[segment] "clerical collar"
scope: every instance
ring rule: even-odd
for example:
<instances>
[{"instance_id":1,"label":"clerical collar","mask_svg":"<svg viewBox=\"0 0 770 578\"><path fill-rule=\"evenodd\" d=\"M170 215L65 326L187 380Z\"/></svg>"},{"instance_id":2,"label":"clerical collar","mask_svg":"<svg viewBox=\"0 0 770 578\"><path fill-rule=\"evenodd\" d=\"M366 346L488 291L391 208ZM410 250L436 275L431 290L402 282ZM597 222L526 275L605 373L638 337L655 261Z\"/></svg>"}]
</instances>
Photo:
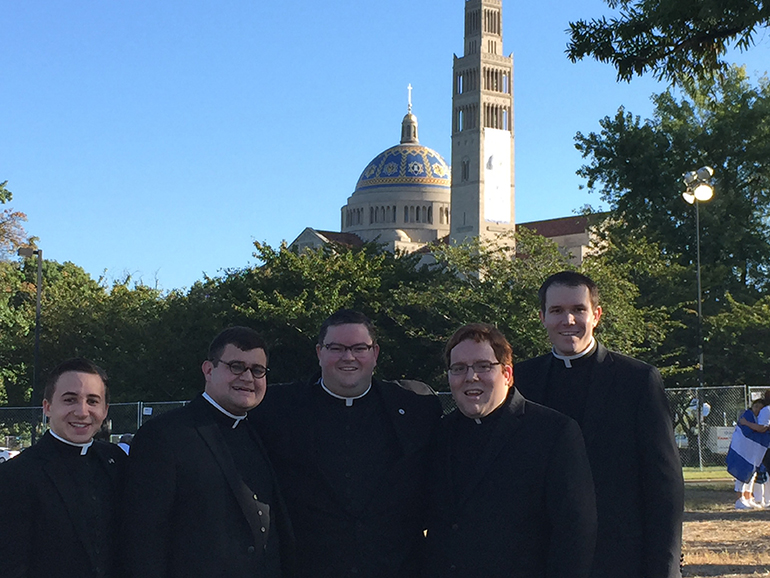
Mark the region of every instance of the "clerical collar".
<instances>
[{"instance_id":1,"label":"clerical collar","mask_svg":"<svg viewBox=\"0 0 770 578\"><path fill-rule=\"evenodd\" d=\"M473 421L477 425L490 424L497 420L502 413L501 409L510 401L510 397L513 387L511 387L511 391L501 404L497 406L494 410L485 416L481 417L467 418Z\"/></svg>"},{"instance_id":2,"label":"clerical collar","mask_svg":"<svg viewBox=\"0 0 770 578\"><path fill-rule=\"evenodd\" d=\"M89 449L93 443L93 439L86 443L81 444L72 442L62 437L57 434L51 429L49 429L49 432L54 438L67 445L80 448L80 455L86 455Z\"/></svg>"},{"instance_id":3,"label":"clerical collar","mask_svg":"<svg viewBox=\"0 0 770 578\"><path fill-rule=\"evenodd\" d=\"M371 382L367 389L361 394L357 396L353 397L347 397L341 396L333 392L326 387L322 378L320 384L324 391L333 397L337 399L344 400L347 408L353 405L354 401L363 398L371 389Z\"/></svg>"},{"instance_id":4,"label":"clerical collar","mask_svg":"<svg viewBox=\"0 0 770 578\"><path fill-rule=\"evenodd\" d=\"M567 368L572 368L573 366L571 362L578 359L582 358L590 354L595 351L596 347L596 340L592 335L591 341L589 347L582 352L574 355L568 356L564 356L559 354L552 348L552 355L557 359L562 360Z\"/></svg>"},{"instance_id":5,"label":"clerical collar","mask_svg":"<svg viewBox=\"0 0 770 578\"><path fill-rule=\"evenodd\" d=\"M202 395L208 402L222 413L228 417L234 420L232 427L234 430L242 421L246 419L247 415L238 416L231 413L226 410L221 406L205 391Z\"/></svg>"}]
</instances>

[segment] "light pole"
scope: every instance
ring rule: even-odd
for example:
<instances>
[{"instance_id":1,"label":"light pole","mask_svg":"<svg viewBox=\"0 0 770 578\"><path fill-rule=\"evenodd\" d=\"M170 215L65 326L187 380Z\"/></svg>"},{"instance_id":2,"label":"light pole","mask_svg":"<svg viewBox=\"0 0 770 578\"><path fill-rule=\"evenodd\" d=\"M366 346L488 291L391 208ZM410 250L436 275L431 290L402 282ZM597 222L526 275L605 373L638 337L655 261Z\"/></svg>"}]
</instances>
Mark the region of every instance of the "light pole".
<instances>
[{"instance_id":1,"label":"light pole","mask_svg":"<svg viewBox=\"0 0 770 578\"><path fill-rule=\"evenodd\" d=\"M34 351L33 376L33 388L32 399L33 403L37 403L40 392L38 387L39 373L40 328L41 322L42 273L43 255L42 249L33 249L29 247L18 248L17 255L25 257L37 256L37 280L36 287L37 291L36 302L35 332Z\"/></svg>"},{"instance_id":2,"label":"light pole","mask_svg":"<svg viewBox=\"0 0 770 578\"><path fill-rule=\"evenodd\" d=\"M698 370L698 398L697 416L699 463L699 467L703 468L701 435L702 431L702 389L704 385L704 366L702 316L702 295L701 272L700 243L699 203L708 201L713 197L714 191L711 179L714 173L713 169L707 165L697 170L688 172L682 176L687 190L681 194L687 203L695 205L696 213L696 252L697 256L696 265L697 290Z\"/></svg>"}]
</instances>

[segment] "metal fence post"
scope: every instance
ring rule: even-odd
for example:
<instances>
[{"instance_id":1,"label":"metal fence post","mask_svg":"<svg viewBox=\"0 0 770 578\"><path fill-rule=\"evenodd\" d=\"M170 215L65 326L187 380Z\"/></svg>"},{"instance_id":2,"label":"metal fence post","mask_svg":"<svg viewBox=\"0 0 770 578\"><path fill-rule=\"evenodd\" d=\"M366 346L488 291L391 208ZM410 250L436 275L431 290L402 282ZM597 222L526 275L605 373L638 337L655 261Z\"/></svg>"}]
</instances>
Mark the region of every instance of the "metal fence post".
<instances>
[{"instance_id":1,"label":"metal fence post","mask_svg":"<svg viewBox=\"0 0 770 578\"><path fill-rule=\"evenodd\" d=\"M697 409L697 433L698 447L699 469L703 471L702 434L702 426L703 418L702 411L703 403L701 397L703 393L701 388L697 388L696 393Z\"/></svg>"}]
</instances>

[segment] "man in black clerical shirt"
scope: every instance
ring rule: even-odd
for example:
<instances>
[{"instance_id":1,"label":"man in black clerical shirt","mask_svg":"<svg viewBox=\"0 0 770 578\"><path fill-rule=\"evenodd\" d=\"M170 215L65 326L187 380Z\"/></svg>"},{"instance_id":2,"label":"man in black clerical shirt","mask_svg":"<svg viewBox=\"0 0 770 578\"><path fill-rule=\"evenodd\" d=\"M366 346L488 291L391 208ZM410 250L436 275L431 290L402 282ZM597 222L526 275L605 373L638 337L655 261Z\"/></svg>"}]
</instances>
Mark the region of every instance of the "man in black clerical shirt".
<instances>
[{"instance_id":1,"label":"man in black clerical shirt","mask_svg":"<svg viewBox=\"0 0 770 578\"><path fill-rule=\"evenodd\" d=\"M65 361L53 370L45 387L43 406L50 428L37 443L0 467L0 494L4 498L0 510L0 526L4 533L0 543L0 575L16 578L37 578L44 576L67 578L114 577L117 528L116 509L127 457L117 446L94 439L108 413L107 377L104 371L89 360L78 358Z\"/></svg>"},{"instance_id":2,"label":"man in black clerical shirt","mask_svg":"<svg viewBox=\"0 0 770 578\"><path fill-rule=\"evenodd\" d=\"M513 382L513 356L511 346L500 331L491 325L477 323L460 327L450 339L446 348L449 385L458 408L442 420L435 446L431 452L430 513L428 528L428 558L423 576L427 578L510 578L516 576L531 578L586 578L591 567L596 533L596 511L590 468L579 427L573 420L557 412L526 400L517 392ZM566 475L561 480L558 471Z\"/></svg>"},{"instance_id":3,"label":"man in black clerical shirt","mask_svg":"<svg viewBox=\"0 0 770 578\"><path fill-rule=\"evenodd\" d=\"M683 484L681 466L661 377L657 369L638 360L608 350L595 340L593 333L602 315L597 285L589 278L573 271L563 271L548 278L539 289L540 317L553 347L549 354L517 364L515 370L516 387L528 399L551 407L575 419L581 427L592 470L596 494L598 521L597 544L591 578L675 578L680 576L681 529L683 512Z\"/></svg>"},{"instance_id":4,"label":"man in black clerical shirt","mask_svg":"<svg viewBox=\"0 0 770 578\"><path fill-rule=\"evenodd\" d=\"M132 443L124 516L124 536L126 575L131 578L178 578L194 576L240 578L278 578L292 575L293 541L291 530L271 466L257 434L247 423L247 412L259 404L265 394L268 356L265 342L255 331L244 327L231 327L219 334L210 345L207 359L202 363L205 391L184 407L150 420L140 428Z\"/></svg>"},{"instance_id":5,"label":"man in black clerical shirt","mask_svg":"<svg viewBox=\"0 0 770 578\"><path fill-rule=\"evenodd\" d=\"M321 372L306 382L270 386L262 404L250 414L250 423L258 429L274 465L288 507L295 534L299 575L305 578L397 578L418 576L424 547L426 472L425 453L441 411L437 397L427 386L413 382L411 392L398 384L372 379L379 352L374 326L366 316L353 310L339 310L322 323L316 348Z\"/></svg>"}]
</instances>

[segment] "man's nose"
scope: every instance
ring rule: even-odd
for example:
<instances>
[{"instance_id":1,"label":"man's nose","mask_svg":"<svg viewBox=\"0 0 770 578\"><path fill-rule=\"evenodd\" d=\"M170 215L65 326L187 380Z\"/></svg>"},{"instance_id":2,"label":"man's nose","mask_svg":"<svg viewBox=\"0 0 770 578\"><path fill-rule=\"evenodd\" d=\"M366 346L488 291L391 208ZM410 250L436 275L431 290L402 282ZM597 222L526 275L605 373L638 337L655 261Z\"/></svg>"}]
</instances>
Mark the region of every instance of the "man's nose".
<instances>
[{"instance_id":1,"label":"man's nose","mask_svg":"<svg viewBox=\"0 0 770 578\"><path fill-rule=\"evenodd\" d=\"M353 353L352 349L348 348L345 348L342 354L342 357L346 359L355 358L355 356Z\"/></svg>"},{"instance_id":2,"label":"man's nose","mask_svg":"<svg viewBox=\"0 0 770 578\"><path fill-rule=\"evenodd\" d=\"M83 401L78 402L75 407L75 409L76 415L80 416L84 416L88 415L88 407L87 400L83 400Z\"/></svg>"}]
</instances>

